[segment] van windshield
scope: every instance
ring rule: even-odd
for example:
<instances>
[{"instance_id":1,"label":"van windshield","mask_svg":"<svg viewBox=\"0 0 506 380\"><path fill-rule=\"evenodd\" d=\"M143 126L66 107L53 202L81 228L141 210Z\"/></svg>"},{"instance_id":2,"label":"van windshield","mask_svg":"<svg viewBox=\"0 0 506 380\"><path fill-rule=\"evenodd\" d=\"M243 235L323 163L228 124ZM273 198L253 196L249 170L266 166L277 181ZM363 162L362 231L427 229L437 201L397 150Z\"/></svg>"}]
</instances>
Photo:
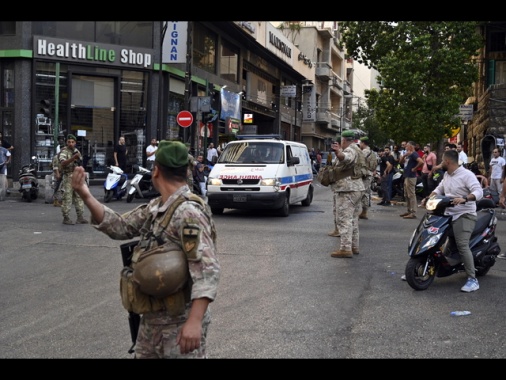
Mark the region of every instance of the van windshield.
<instances>
[{"instance_id":1,"label":"van windshield","mask_svg":"<svg viewBox=\"0 0 506 380\"><path fill-rule=\"evenodd\" d=\"M283 144L272 142L258 142L244 141L239 143L228 144L219 158L218 163L257 163L276 164L284 162L284 155Z\"/></svg>"}]
</instances>

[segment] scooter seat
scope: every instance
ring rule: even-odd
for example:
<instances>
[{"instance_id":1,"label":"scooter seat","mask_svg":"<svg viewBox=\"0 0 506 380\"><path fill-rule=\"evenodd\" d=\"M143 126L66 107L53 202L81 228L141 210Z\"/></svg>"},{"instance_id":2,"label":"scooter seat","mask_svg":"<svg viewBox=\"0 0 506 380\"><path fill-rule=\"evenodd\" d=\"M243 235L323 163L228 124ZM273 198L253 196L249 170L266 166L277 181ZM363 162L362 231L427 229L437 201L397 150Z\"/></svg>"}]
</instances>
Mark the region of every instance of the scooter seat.
<instances>
[{"instance_id":1,"label":"scooter seat","mask_svg":"<svg viewBox=\"0 0 506 380\"><path fill-rule=\"evenodd\" d=\"M477 234L482 232L489 224L491 220L493 215L493 211L491 210L484 209L477 212L477 219L476 223L472 236L474 236Z\"/></svg>"}]
</instances>

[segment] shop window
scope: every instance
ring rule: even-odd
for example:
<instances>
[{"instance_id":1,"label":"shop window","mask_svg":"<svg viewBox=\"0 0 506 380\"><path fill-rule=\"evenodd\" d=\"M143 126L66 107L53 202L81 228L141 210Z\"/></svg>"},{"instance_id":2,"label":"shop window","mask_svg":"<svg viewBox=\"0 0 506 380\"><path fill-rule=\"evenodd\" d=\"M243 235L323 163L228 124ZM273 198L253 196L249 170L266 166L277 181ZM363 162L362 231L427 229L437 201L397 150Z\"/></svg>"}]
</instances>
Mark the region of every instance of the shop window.
<instances>
[{"instance_id":1,"label":"shop window","mask_svg":"<svg viewBox=\"0 0 506 380\"><path fill-rule=\"evenodd\" d=\"M194 65L202 69L211 73L216 73L216 57L217 35L206 27L196 22L194 26L193 51L193 61Z\"/></svg>"},{"instance_id":2,"label":"shop window","mask_svg":"<svg viewBox=\"0 0 506 380\"><path fill-rule=\"evenodd\" d=\"M222 42L220 56L220 77L229 81L236 83L238 83L239 52L240 49L224 40Z\"/></svg>"}]
</instances>

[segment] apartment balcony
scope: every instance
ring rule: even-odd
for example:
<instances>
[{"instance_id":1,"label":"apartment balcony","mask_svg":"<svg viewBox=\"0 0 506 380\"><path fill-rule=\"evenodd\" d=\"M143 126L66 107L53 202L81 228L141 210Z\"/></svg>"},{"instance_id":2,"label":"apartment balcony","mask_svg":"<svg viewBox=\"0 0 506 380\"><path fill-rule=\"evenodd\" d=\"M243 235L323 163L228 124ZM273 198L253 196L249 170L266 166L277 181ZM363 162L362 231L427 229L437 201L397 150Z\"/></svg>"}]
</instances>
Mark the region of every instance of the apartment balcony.
<instances>
[{"instance_id":1,"label":"apartment balcony","mask_svg":"<svg viewBox=\"0 0 506 380\"><path fill-rule=\"evenodd\" d=\"M317 111L316 114L316 123L321 124L330 124L331 120L331 116L330 112L326 111Z\"/></svg>"},{"instance_id":2,"label":"apartment balcony","mask_svg":"<svg viewBox=\"0 0 506 380\"><path fill-rule=\"evenodd\" d=\"M332 72L332 68L330 64L323 62L317 62L316 65L316 70L315 74L319 79L324 80L330 80L333 76Z\"/></svg>"}]
</instances>

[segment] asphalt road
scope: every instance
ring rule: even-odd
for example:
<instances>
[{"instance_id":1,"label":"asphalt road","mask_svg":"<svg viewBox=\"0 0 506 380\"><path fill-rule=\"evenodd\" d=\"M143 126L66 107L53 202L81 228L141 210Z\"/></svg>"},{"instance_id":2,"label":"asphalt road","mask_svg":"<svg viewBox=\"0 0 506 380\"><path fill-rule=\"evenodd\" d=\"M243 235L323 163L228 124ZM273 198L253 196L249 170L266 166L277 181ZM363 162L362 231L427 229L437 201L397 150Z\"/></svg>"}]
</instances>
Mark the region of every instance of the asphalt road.
<instances>
[{"instance_id":1,"label":"asphalt road","mask_svg":"<svg viewBox=\"0 0 506 380\"><path fill-rule=\"evenodd\" d=\"M407 261L407 242L424 212L419 208L418 220L405 220L397 216L406 210L402 205L384 207L373 204L367 220L360 220L360 254L352 259L334 259L329 256L340 240L326 235L333 228L331 190L317 186L311 207L293 206L286 218L259 211L226 210L224 214L214 217L218 232L218 245L222 274L218 296L211 306L213 320L208 337L208 355L212 358L506 358L504 290L506 286L506 260L499 260L485 277L480 278L480 290L470 294L459 292L465 281L465 273L438 279L425 291L415 291L400 279ZM60 209L44 203L42 198L28 204L16 197L7 197L0 205L0 358L131 358L127 351L131 344L126 311L122 308L119 296L120 243L86 225L63 226ZM129 210L142 202L137 199L129 204L124 200L107 203L119 213ZM506 248L506 220L498 221L498 235L500 246ZM469 310L473 314L463 317L450 317L450 311ZM100 186L92 186L93 193L102 201L103 192Z\"/></svg>"}]
</instances>

